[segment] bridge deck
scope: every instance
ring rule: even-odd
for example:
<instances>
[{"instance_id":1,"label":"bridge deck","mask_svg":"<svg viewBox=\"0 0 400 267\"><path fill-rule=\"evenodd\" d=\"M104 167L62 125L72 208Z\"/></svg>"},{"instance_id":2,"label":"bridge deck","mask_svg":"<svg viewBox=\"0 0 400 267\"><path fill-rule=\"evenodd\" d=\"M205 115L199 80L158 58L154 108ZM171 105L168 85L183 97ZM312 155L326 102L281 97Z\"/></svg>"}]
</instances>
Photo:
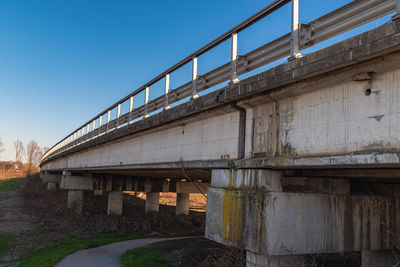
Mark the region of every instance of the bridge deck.
<instances>
[{"instance_id":1,"label":"bridge deck","mask_svg":"<svg viewBox=\"0 0 400 267\"><path fill-rule=\"evenodd\" d=\"M380 120L372 115L397 116L397 110L386 110L382 107L390 102L390 94L397 94L396 87L399 67L400 37L400 28L397 20L380 27L300 58L288 62L244 80L159 113L130 125L112 131L57 155L45 159L42 163L43 170L73 169L106 171L111 170L180 169L184 160L184 168L195 169L229 168L233 166L242 167L280 168L301 167L341 167L360 167L375 166L380 164L384 167L398 167L397 151L400 143L396 137L390 137L392 143L386 146L385 134L367 136L365 146L351 147L348 139L344 147L338 144L334 150L328 139L320 142L321 149L301 148L294 143L292 152L284 142L284 131L288 129L295 133L294 125L288 125L282 113L278 123L279 127L268 125L278 132L268 137L269 141L263 144L266 148L260 154L254 147L258 141L254 137L253 121L255 117L256 108L278 100L282 105L300 95L307 95L309 99L302 102L305 107L309 107L313 97L322 97L317 91L332 91L331 95L325 96L335 99L335 94L341 91L334 85L342 83L344 87L353 86L359 95L342 96L348 101L360 101L360 107L353 106L351 110L324 110L324 105L314 101L318 108L313 110L316 114L329 112L341 115L324 117L336 119L329 126L331 131L345 123L338 116L352 116L364 120L358 122L367 131L381 127L395 127L395 120ZM370 96L365 96L363 87L371 85L371 80L354 81L354 77L361 73L374 75L374 85L382 90L379 94L374 93ZM247 109L247 117L243 121L235 104ZM148 146L143 148L150 154L143 154L144 150L137 151L136 146L144 146L145 142ZM99 161L94 155L102 155L108 158ZM391 80L389 85L382 80L390 76ZM298 118L306 114L296 113L292 115ZM180 145L186 145L187 149L175 149ZM245 158L240 157L241 153L240 149L245 150ZM156 147L163 143L166 149ZM264 116L271 115L266 111L262 111ZM308 117L303 117L301 123L307 121ZM126 151L130 145L132 153ZM184 137L187 143L180 143ZM92 161L82 160L91 157ZM127 148L118 155L122 148ZM271 148L271 140L275 142ZM118 160L112 160L113 155Z\"/></svg>"}]
</instances>

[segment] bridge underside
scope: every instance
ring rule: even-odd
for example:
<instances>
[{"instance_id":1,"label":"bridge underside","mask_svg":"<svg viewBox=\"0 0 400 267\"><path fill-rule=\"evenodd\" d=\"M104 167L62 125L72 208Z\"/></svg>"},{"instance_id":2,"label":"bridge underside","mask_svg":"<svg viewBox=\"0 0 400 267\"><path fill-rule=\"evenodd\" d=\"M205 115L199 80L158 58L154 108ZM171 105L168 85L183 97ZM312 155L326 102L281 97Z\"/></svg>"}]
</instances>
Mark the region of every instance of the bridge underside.
<instances>
[{"instance_id":1,"label":"bridge underside","mask_svg":"<svg viewBox=\"0 0 400 267\"><path fill-rule=\"evenodd\" d=\"M400 233L400 22L395 20L378 28L327 48L294 60L242 81L111 132L49 158L42 163L43 179L51 184L50 189L57 185L71 192L70 203L76 203L78 212L81 207L82 189L109 192L110 212L120 214L120 191L129 190L148 192L149 196L147 211L158 211L158 192L177 192L180 197L178 214L187 214L187 194L208 191L206 236L216 241L246 249L248 266L295 266L308 254L362 251L363 266L393 266L388 250L396 246Z\"/></svg>"}]
</instances>

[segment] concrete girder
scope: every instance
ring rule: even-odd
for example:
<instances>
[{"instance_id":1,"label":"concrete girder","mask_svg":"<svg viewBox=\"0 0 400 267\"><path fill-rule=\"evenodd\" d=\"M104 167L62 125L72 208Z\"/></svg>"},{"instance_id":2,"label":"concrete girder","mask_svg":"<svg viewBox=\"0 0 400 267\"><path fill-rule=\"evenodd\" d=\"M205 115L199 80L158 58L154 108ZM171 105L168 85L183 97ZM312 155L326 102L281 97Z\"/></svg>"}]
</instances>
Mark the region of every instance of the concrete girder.
<instances>
[{"instance_id":1,"label":"concrete girder","mask_svg":"<svg viewBox=\"0 0 400 267\"><path fill-rule=\"evenodd\" d=\"M94 190L94 184L95 180L92 177L84 176L73 175L69 172L64 172L61 178L60 187L61 189L76 190Z\"/></svg>"}]
</instances>

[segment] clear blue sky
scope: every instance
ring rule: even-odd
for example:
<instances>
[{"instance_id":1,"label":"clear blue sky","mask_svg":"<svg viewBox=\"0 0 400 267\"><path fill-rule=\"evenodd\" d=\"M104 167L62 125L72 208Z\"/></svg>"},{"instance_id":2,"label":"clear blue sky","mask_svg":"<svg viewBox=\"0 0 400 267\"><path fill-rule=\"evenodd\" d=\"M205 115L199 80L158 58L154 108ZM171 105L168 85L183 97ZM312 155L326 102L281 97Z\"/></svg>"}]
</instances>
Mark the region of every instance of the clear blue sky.
<instances>
[{"instance_id":1,"label":"clear blue sky","mask_svg":"<svg viewBox=\"0 0 400 267\"><path fill-rule=\"evenodd\" d=\"M41 146L51 146L86 121L109 106L180 60L267 5L272 0L246 0L160 1L150 0L146 1L64 0L1 0L0 5L0 135L7 149L0 159L11 160L15 158L13 144L16 139L21 139L25 143L35 139ZM239 53L245 53L288 32L290 25L290 6L288 5L269 18L239 34ZM301 22L308 22L349 2L349 0L321 1L317 0L300 0ZM229 60L229 43L226 43L208 55L199 58L199 75ZM171 77L171 88L190 80L190 67ZM160 83L150 94L153 98L160 94L162 87ZM135 99L135 106L140 105L139 100Z\"/></svg>"}]
</instances>

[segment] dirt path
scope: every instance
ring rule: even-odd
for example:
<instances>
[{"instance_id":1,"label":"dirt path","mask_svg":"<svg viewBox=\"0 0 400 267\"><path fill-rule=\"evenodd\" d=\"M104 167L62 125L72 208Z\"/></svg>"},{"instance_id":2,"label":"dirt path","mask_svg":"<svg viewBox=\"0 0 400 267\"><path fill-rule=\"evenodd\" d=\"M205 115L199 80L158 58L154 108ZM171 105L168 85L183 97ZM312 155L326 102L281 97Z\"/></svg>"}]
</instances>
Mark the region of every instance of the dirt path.
<instances>
[{"instance_id":1,"label":"dirt path","mask_svg":"<svg viewBox=\"0 0 400 267\"><path fill-rule=\"evenodd\" d=\"M32 237L35 237L36 227L31 221L30 216L23 211L23 201L20 196L16 191L9 191L5 192L0 192L0 235L7 234L11 234L16 237L12 239L16 242L15 248L13 248L4 255L4 253L2 254L1 259L7 261L16 259L20 257L26 251L33 248L34 244L32 241Z\"/></svg>"},{"instance_id":2,"label":"dirt path","mask_svg":"<svg viewBox=\"0 0 400 267\"><path fill-rule=\"evenodd\" d=\"M7 233L15 234L19 235L27 232L31 232L35 231L35 227L30 221L29 215L24 214L22 207L23 203L16 191L8 191L1 194L6 195L7 199L1 200L0 211L0 232Z\"/></svg>"},{"instance_id":3,"label":"dirt path","mask_svg":"<svg viewBox=\"0 0 400 267\"><path fill-rule=\"evenodd\" d=\"M54 266L57 267L68 267L72 266L77 267L115 267L121 266L119 262L120 256L126 251L134 248L141 247L154 243L170 240L183 239L182 237L178 238L152 238L138 239L126 241L118 242L94 248L79 251L69 255Z\"/></svg>"}]
</instances>

